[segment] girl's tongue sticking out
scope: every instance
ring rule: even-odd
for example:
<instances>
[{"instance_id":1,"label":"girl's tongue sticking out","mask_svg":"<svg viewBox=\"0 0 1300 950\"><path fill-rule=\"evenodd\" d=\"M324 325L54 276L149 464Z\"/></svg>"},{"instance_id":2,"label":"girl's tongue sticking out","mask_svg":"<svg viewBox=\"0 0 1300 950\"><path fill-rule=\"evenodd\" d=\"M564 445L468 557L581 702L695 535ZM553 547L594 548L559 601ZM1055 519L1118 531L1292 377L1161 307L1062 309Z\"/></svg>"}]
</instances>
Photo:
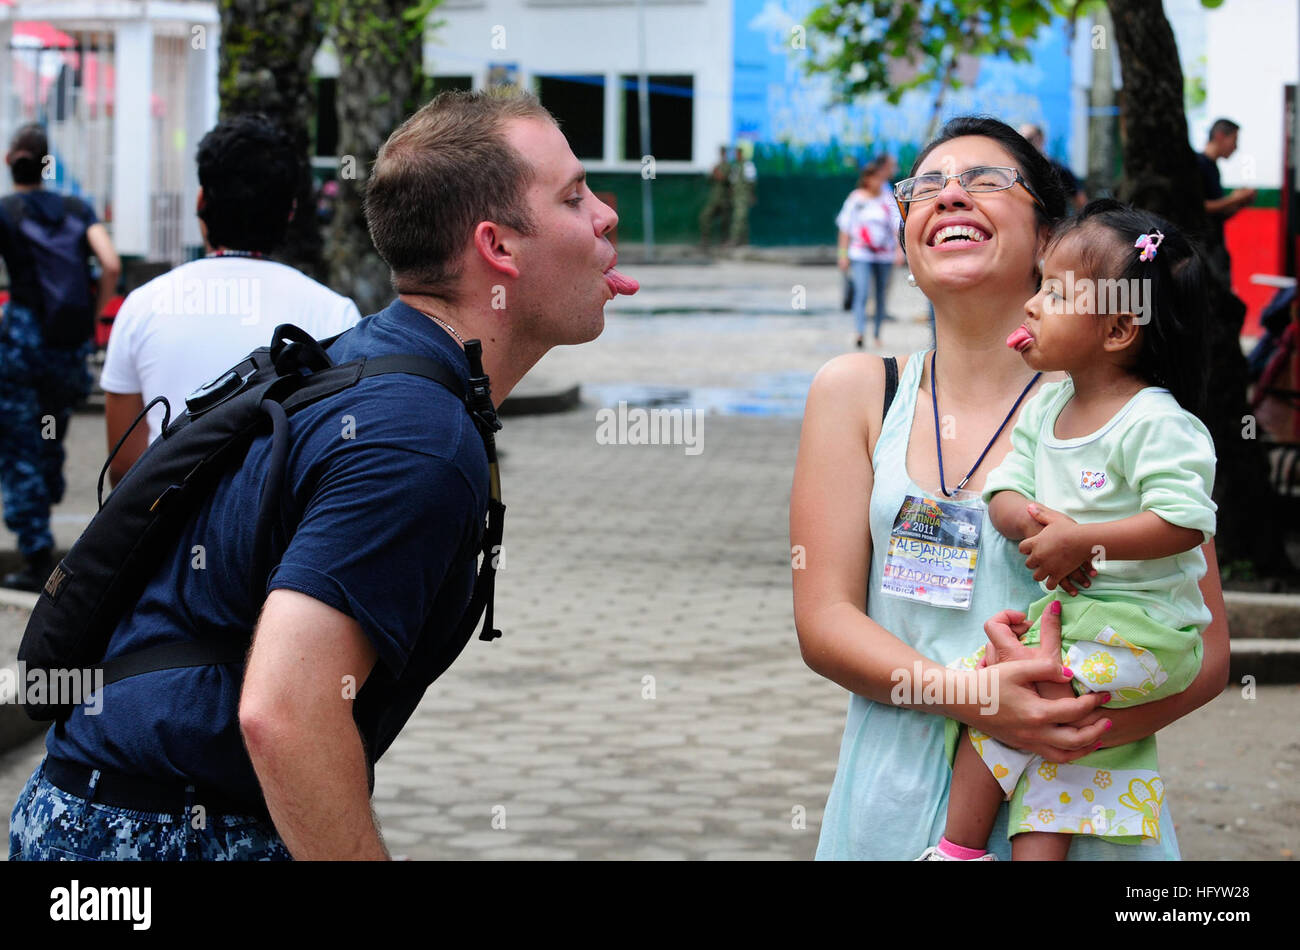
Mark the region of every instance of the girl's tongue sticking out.
<instances>
[{"instance_id":1,"label":"girl's tongue sticking out","mask_svg":"<svg viewBox=\"0 0 1300 950\"><path fill-rule=\"evenodd\" d=\"M1011 348L1021 352L1033 341L1032 335L1026 327L1022 325L1013 332L1006 340L1006 345Z\"/></svg>"}]
</instances>

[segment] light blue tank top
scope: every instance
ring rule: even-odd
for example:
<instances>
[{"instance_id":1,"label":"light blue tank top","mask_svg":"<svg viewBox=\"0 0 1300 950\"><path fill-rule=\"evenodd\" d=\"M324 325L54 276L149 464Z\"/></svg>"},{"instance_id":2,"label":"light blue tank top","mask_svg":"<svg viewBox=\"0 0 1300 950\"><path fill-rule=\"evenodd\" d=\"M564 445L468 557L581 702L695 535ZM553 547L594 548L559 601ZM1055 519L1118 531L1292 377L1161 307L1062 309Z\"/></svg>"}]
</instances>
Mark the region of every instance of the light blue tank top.
<instances>
[{"instance_id":1,"label":"light blue tank top","mask_svg":"<svg viewBox=\"0 0 1300 950\"><path fill-rule=\"evenodd\" d=\"M945 718L934 714L878 703L854 694L850 698L837 769L824 814L816 856L818 860L912 860L940 839L945 827L951 771L944 751ZM925 353L912 354L901 374L898 391L884 423L873 454L874 483L870 505L872 547L866 612L874 621L930 659L942 664L972 653L987 641L982 624L1004 608L1024 609L1042 596L1015 545L1000 536L986 517L981 531L971 609L966 611L927 605L880 593L883 560L893 522L906 494L929 495L908 477L906 457ZM1120 845L1080 835L1070 849L1070 860L1178 860L1179 852L1167 799L1161 828L1169 828L1159 845ZM1003 804L988 847L1002 860L1010 860L1010 844L1007 834L1007 806Z\"/></svg>"}]
</instances>

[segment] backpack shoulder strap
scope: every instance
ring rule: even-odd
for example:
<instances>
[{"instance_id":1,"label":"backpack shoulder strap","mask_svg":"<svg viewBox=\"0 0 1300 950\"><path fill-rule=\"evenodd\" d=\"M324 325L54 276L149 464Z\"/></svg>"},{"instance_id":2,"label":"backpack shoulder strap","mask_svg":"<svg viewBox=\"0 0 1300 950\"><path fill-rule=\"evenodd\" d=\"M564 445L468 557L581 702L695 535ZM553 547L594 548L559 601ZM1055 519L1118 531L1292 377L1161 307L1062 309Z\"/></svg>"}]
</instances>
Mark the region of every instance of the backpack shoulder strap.
<instances>
[{"instance_id":1,"label":"backpack shoulder strap","mask_svg":"<svg viewBox=\"0 0 1300 950\"><path fill-rule=\"evenodd\" d=\"M883 405L882 421L887 415L896 394L898 386L898 366L897 359L891 356L883 358L886 377Z\"/></svg>"},{"instance_id":2,"label":"backpack shoulder strap","mask_svg":"<svg viewBox=\"0 0 1300 950\"><path fill-rule=\"evenodd\" d=\"M466 394L464 381L456 374L442 363L431 358L402 354L367 358L361 371L360 378L397 373L414 375L439 383L464 401Z\"/></svg>"},{"instance_id":3,"label":"backpack shoulder strap","mask_svg":"<svg viewBox=\"0 0 1300 950\"><path fill-rule=\"evenodd\" d=\"M493 556L500 550L504 505L501 500L492 430L483 424L470 403L464 381L448 367L433 358L405 355L367 358L357 379L396 373L415 375L443 385L463 401L473 417L488 450L491 474L488 524L482 542L483 561L461 624L452 641L462 646L470 637L480 618L486 619L480 639L489 640L501 635L492 622L496 564ZM141 674L167 669L243 662L249 643L224 643L207 640L164 644L118 657L103 664L104 685ZM280 409L273 432L281 443L280 459L271 461L271 474L259 510L256 548L261 554L267 546L263 524L269 525L268 513L279 493L278 483L282 481L287 432L283 409ZM453 648L441 659L436 672L440 675L460 651ZM270 574L266 569L255 565L252 576L261 577Z\"/></svg>"}]
</instances>

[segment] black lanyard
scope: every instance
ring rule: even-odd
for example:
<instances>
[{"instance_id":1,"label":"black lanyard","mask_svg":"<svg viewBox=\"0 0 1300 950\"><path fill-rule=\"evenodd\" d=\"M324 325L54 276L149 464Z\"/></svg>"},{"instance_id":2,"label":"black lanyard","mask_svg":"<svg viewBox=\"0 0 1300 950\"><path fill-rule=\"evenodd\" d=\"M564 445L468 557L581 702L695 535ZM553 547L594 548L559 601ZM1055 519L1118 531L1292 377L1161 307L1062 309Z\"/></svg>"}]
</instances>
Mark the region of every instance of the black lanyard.
<instances>
[{"instance_id":1,"label":"black lanyard","mask_svg":"<svg viewBox=\"0 0 1300 950\"><path fill-rule=\"evenodd\" d=\"M961 491L976 471L1006 426L1029 391L1041 376L1041 372L1036 373L1020 394L991 439L970 470L951 493L946 488L939 421L936 386L936 368L937 348L932 352L931 375L932 404L934 412L935 429L941 490L945 497L951 497L957 492Z\"/></svg>"}]
</instances>

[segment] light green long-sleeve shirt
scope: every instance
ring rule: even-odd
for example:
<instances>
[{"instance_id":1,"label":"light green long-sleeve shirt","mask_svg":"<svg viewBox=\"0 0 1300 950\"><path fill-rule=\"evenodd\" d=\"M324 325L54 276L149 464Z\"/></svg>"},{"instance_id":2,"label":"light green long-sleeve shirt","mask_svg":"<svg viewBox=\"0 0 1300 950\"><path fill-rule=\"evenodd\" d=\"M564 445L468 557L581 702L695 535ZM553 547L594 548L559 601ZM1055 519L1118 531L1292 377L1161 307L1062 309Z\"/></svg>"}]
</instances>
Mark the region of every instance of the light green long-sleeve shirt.
<instances>
[{"instance_id":1,"label":"light green long-sleeve shirt","mask_svg":"<svg viewBox=\"0 0 1300 950\"><path fill-rule=\"evenodd\" d=\"M984 501L1000 490L1011 490L1066 515L1081 524L1116 521L1150 510L1171 524L1201 531L1206 542L1214 535L1216 506L1211 497L1216 459L1212 439L1202 422L1180 407L1168 390L1151 386L1140 391L1098 431L1078 438L1060 439L1054 435L1056 419L1075 391L1071 380L1049 384L1026 405L1012 433L1012 450L986 480ZM1197 624L1203 629L1212 617L1197 586L1207 567L1200 547L1169 557L1139 561L1100 559L1099 572L1086 592L1091 598L1137 604L1157 621L1179 628Z\"/></svg>"}]
</instances>

